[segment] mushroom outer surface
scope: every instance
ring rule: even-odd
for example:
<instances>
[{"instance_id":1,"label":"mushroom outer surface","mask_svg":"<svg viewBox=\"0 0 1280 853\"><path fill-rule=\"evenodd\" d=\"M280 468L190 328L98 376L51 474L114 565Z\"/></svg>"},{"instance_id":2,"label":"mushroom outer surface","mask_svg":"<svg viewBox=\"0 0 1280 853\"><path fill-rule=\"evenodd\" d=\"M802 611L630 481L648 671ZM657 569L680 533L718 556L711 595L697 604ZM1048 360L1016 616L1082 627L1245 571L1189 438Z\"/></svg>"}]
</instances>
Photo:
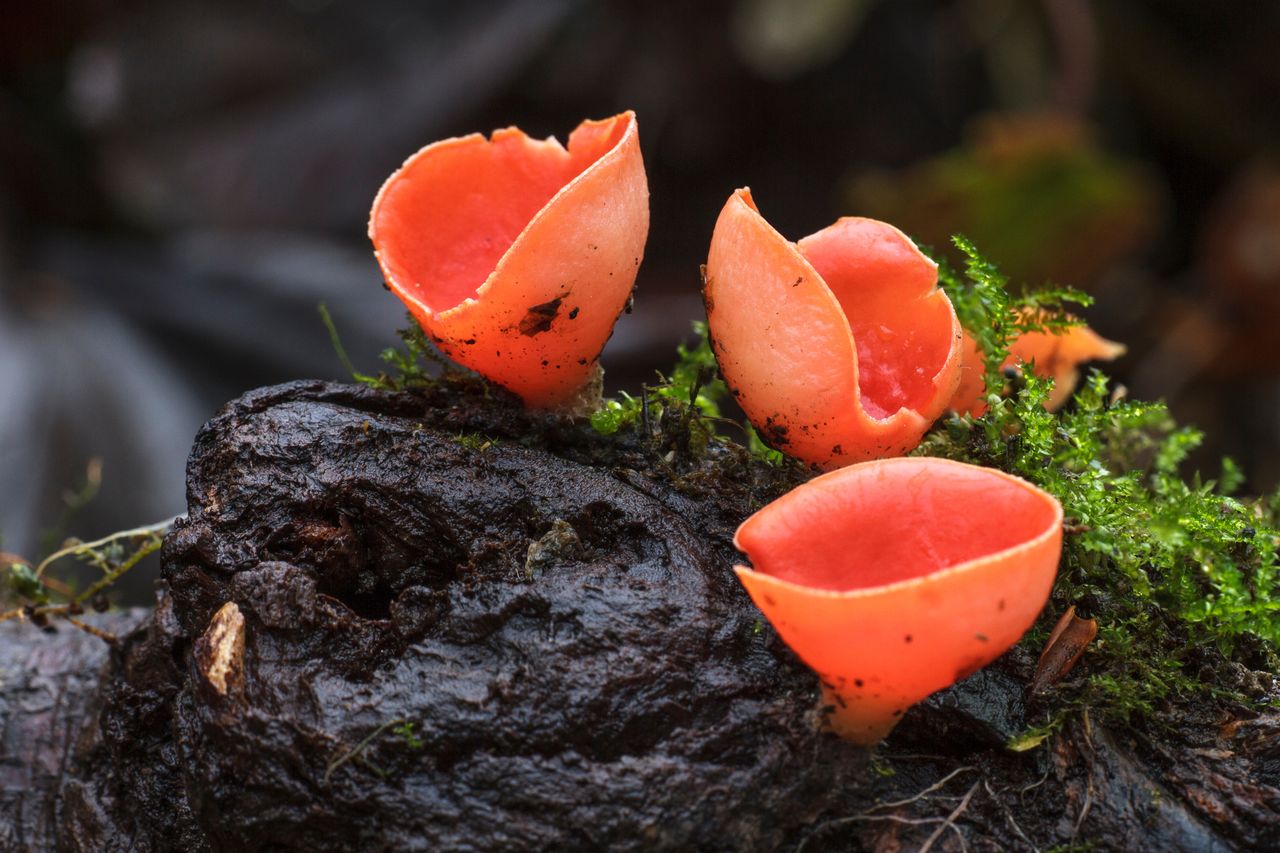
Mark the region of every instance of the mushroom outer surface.
<instances>
[{"instance_id":1,"label":"mushroom outer surface","mask_svg":"<svg viewBox=\"0 0 1280 853\"><path fill-rule=\"evenodd\" d=\"M785 239L760 215L747 188L731 195L719 217L709 250L704 293L712 342L723 375L746 414L771 446L825 470L868 459L899 455L915 447L926 430L945 409L959 382L961 328L947 296L937 286L936 266L896 227L871 219L847 217L795 244Z\"/></svg>"},{"instance_id":2,"label":"mushroom outer surface","mask_svg":"<svg viewBox=\"0 0 1280 853\"><path fill-rule=\"evenodd\" d=\"M1055 498L1022 480L994 470L936 458L904 458L863 463L821 476L799 487L756 513L739 528L734 543L751 558L755 568L735 567L750 595L792 649L819 674L832 709L831 725L848 739L869 745L883 737L911 704L977 671L1015 644L1038 617L1049 595L1061 551L1063 510Z\"/></svg>"},{"instance_id":3,"label":"mushroom outer surface","mask_svg":"<svg viewBox=\"0 0 1280 853\"><path fill-rule=\"evenodd\" d=\"M368 231L388 285L447 356L518 394L529 407L550 408L566 404L592 377L598 357L631 293L648 232L648 192L635 115L629 111L601 121L585 121L570 135L567 149L554 139L532 140L516 127L495 131L490 140L478 134L436 142L420 150L387 180L373 204Z\"/></svg>"}]
</instances>

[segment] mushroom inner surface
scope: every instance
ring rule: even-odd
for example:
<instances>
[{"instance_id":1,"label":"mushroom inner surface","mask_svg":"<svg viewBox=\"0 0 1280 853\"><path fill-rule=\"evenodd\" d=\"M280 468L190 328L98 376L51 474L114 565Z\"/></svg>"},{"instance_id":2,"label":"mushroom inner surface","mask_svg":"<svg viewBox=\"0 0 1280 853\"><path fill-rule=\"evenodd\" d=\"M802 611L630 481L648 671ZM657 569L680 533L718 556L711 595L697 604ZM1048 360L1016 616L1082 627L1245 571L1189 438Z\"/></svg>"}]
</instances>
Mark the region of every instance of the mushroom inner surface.
<instances>
[{"instance_id":1,"label":"mushroom inner surface","mask_svg":"<svg viewBox=\"0 0 1280 853\"><path fill-rule=\"evenodd\" d=\"M566 183L570 182L614 147L625 133L630 122L621 115L613 121L582 124L570 137L568 151L556 139L534 140L515 128L495 132L490 140L474 136L439 143L414 156L389 183L373 216L373 230L382 260L401 288L435 313L446 311L475 294L528 223Z\"/></svg>"},{"instance_id":2,"label":"mushroom inner surface","mask_svg":"<svg viewBox=\"0 0 1280 853\"><path fill-rule=\"evenodd\" d=\"M808 587L838 591L871 588L919 577L1028 542L1044 533L1057 519L1053 505L1038 494L1000 476L977 474L948 466L921 464L909 473L874 465L831 484L815 481L756 517L754 530L743 529L742 542L758 571Z\"/></svg>"},{"instance_id":3,"label":"mushroom inner surface","mask_svg":"<svg viewBox=\"0 0 1280 853\"><path fill-rule=\"evenodd\" d=\"M832 291L848 320L856 348L862 407L872 418L886 419L902 408L919 409L926 406L936 392L934 379L946 362L951 348L952 316L949 304L936 289L936 268L897 230L871 220L847 218L798 242L799 249Z\"/></svg>"}]
</instances>

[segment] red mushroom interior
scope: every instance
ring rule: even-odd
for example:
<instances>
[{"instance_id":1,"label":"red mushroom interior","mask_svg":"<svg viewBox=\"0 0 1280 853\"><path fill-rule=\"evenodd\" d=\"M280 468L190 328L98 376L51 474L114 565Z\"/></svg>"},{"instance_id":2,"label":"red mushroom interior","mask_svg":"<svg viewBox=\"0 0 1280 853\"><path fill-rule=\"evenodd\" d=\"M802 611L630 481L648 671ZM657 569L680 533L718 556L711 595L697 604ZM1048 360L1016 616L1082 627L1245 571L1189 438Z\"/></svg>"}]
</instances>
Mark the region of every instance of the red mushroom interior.
<instances>
[{"instance_id":1,"label":"red mushroom interior","mask_svg":"<svg viewBox=\"0 0 1280 853\"><path fill-rule=\"evenodd\" d=\"M825 488L822 478L776 502L771 511L751 518L738 533L739 546L748 552L758 570L782 580L813 588L842 591L876 587L918 577L1023 544L1040 536L1055 523L1055 505L1015 481L976 475L962 468L931 466L905 481L874 465L855 478L845 477L837 487Z\"/></svg>"},{"instance_id":2,"label":"red mushroom interior","mask_svg":"<svg viewBox=\"0 0 1280 853\"><path fill-rule=\"evenodd\" d=\"M873 418L886 419L902 408L925 409L936 393L935 377L947 362L951 346L952 311L944 298L924 298L935 292L936 268L902 234L870 219L846 218L799 242L799 250L821 276L839 302L852 330L858 361L858 381L863 409Z\"/></svg>"},{"instance_id":3,"label":"red mushroom interior","mask_svg":"<svg viewBox=\"0 0 1280 853\"><path fill-rule=\"evenodd\" d=\"M411 158L385 189L373 213L383 262L400 287L434 312L444 312L474 295L528 223L560 189L611 150L625 135L629 122L621 117L614 121L585 124L571 134L568 151L555 140L533 140L514 128L495 132L491 141L475 136L434 144Z\"/></svg>"}]
</instances>

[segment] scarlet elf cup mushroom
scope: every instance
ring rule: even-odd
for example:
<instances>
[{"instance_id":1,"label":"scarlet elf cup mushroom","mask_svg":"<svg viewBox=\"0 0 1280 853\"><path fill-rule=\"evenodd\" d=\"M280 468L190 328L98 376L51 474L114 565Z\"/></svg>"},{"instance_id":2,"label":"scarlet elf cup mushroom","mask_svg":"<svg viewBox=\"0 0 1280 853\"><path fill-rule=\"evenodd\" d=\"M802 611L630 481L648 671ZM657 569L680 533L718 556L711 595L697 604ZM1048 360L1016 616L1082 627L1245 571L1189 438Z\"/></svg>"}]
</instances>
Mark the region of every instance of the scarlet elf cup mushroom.
<instances>
[{"instance_id":1,"label":"scarlet elf cup mushroom","mask_svg":"<svg viewBox=\"0 0 1280 853\"><path fill-rule=\"evenodd\" d=\"M961 327L948 298L937 286L937 267L896 227L874 220L849 216L796 243L789 242L761 216L748 189L739 189L729 198L716 223L706 266L704 294L712 342L722 374L746 414L768 443L806 462L828 469L859 461L902 454L915 447L952 398L960 378Z\"/></svg>"},{"instance_id":2,"label":"scarlet elf cup mushroom","mask_svg":"<svg viewBox=\"0 0 1280 853\"><path fill-rule=\"evenodd\" d=\"M1006 367L1020 362L1032 365L1037 376L1054 379L1054 386L1044 405L1051 411L1057 410L1069 399L1079 379L1080 365L1089 361L1100 360L1111 361L1123 355L1126 350L1124 345L1104 339L1086 326L1081 325L1062 330L1056 334L1052 331L1030 332L1019 335L1010 345L1010 356L1005 362ZM983 376L983 357L972 337L965 333L962 345L960 382L949 406L954 411L980 416L986 411Z\"/></svg>"},{"instance_id":3,"label":"scarlet elf cup mushroom","mask_svg":"<svg viewBox=\"0 0 1280 853\"><path fill-rule=\"evenodd\" d=\"M830 728L854 743L870 745L885 737L909 706L982 668L1016 643L1034 622L1049 597L1061 552L1063 515L1059 501L1029 483L995 470L937 458L899 458L862 463L828 473L800 486L753 515L736 531L735 544L748 555L754 567L734 567L751 597L787 644L819 675Z\"/></svg>"},{"instance_id":4,"label":"scarlet elf cup mushroom","mask_svg":"<svg viewBox=\"0 0 1280 853\"><path fill-rule=\"evenodd\" d=\"M629 297L643 253L649 222L647 181L640 152L635 114L629 111L604 120L583 122L570 134L567 149L553 138L535 141L516 128L495 131L489 140L478 134L436 142L420 150L386 181L372 206L369 233L388 285L447 356L518 394L529 407L550 408L568 404L595 375L599 355Z\"/></svg>"}]
</instances>

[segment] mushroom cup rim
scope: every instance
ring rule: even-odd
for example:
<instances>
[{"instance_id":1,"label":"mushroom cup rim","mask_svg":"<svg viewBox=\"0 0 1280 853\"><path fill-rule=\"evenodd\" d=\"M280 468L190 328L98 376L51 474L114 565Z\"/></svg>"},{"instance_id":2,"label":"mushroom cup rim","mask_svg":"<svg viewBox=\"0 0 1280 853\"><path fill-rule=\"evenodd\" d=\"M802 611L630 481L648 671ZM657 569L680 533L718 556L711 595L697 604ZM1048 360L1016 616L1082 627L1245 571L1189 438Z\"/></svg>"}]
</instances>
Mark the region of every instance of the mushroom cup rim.
<instances>
[{"instance_id":1,"label":"mushroom cup rim","mask_svg":"<svg viewBox=\"0 0 1280 853\"><path fill-rule=\"evenodd\" d=\"M630 109L602 119L584 119L569 134L585 126L596 126L626 120L627 127L615 143L573 178L563 184L524 225L473 295L444 310L433 310L414 294L391 273L378 245L375 223L386 194L399 177L414 163L431 152L462 145L490 145L502 135L519 134L531 143L552 146L568 156L569 150L554 134L538 141L514 125L493 130L488 136L479 132L438 140L424 146L409 156L383 183L375 197L369 216L368 235L375 248L374 253L388 286L403 300L411 302L421 310L425 317L442 322L464 315L480 303L503 271L509 258L526 237L532 226L546 216L549 209L562 197L609 161L619 159L623 148L638 135L638 123L635 111Z\"/></svg>"},{"instance_id":2,"label":"mushroom cup rim","mask_svg":"<svg viewBox=\"0 0 1280 853\"><path fill-rule=\"evenodd\" d=\"M733 566L739 578L747 574L773 585L815 598L835 600L868 599L907 591L942 578L959 576L975 570L998 559L1005 559L1033 551L1060 533L1065 514L1060 501L1050 493L1017 476L995 469L938 457L892 457L857 463L825 473L801 485L754 513L740 525L734 536L734 546L750 558L750 554L739 542L741 530L754 519L781 502L789 500L796 492L824 479L846 476L878 466L902 466L906 463L924 462L973 471L1005 480L1048 501L1053 510L1053 518L1043 531L1031 538L1010 547L1001 549L911 578L879 585L845 590L830 590L782 579L760 570L740 564Z\"/></svg>"}]
</instances>

